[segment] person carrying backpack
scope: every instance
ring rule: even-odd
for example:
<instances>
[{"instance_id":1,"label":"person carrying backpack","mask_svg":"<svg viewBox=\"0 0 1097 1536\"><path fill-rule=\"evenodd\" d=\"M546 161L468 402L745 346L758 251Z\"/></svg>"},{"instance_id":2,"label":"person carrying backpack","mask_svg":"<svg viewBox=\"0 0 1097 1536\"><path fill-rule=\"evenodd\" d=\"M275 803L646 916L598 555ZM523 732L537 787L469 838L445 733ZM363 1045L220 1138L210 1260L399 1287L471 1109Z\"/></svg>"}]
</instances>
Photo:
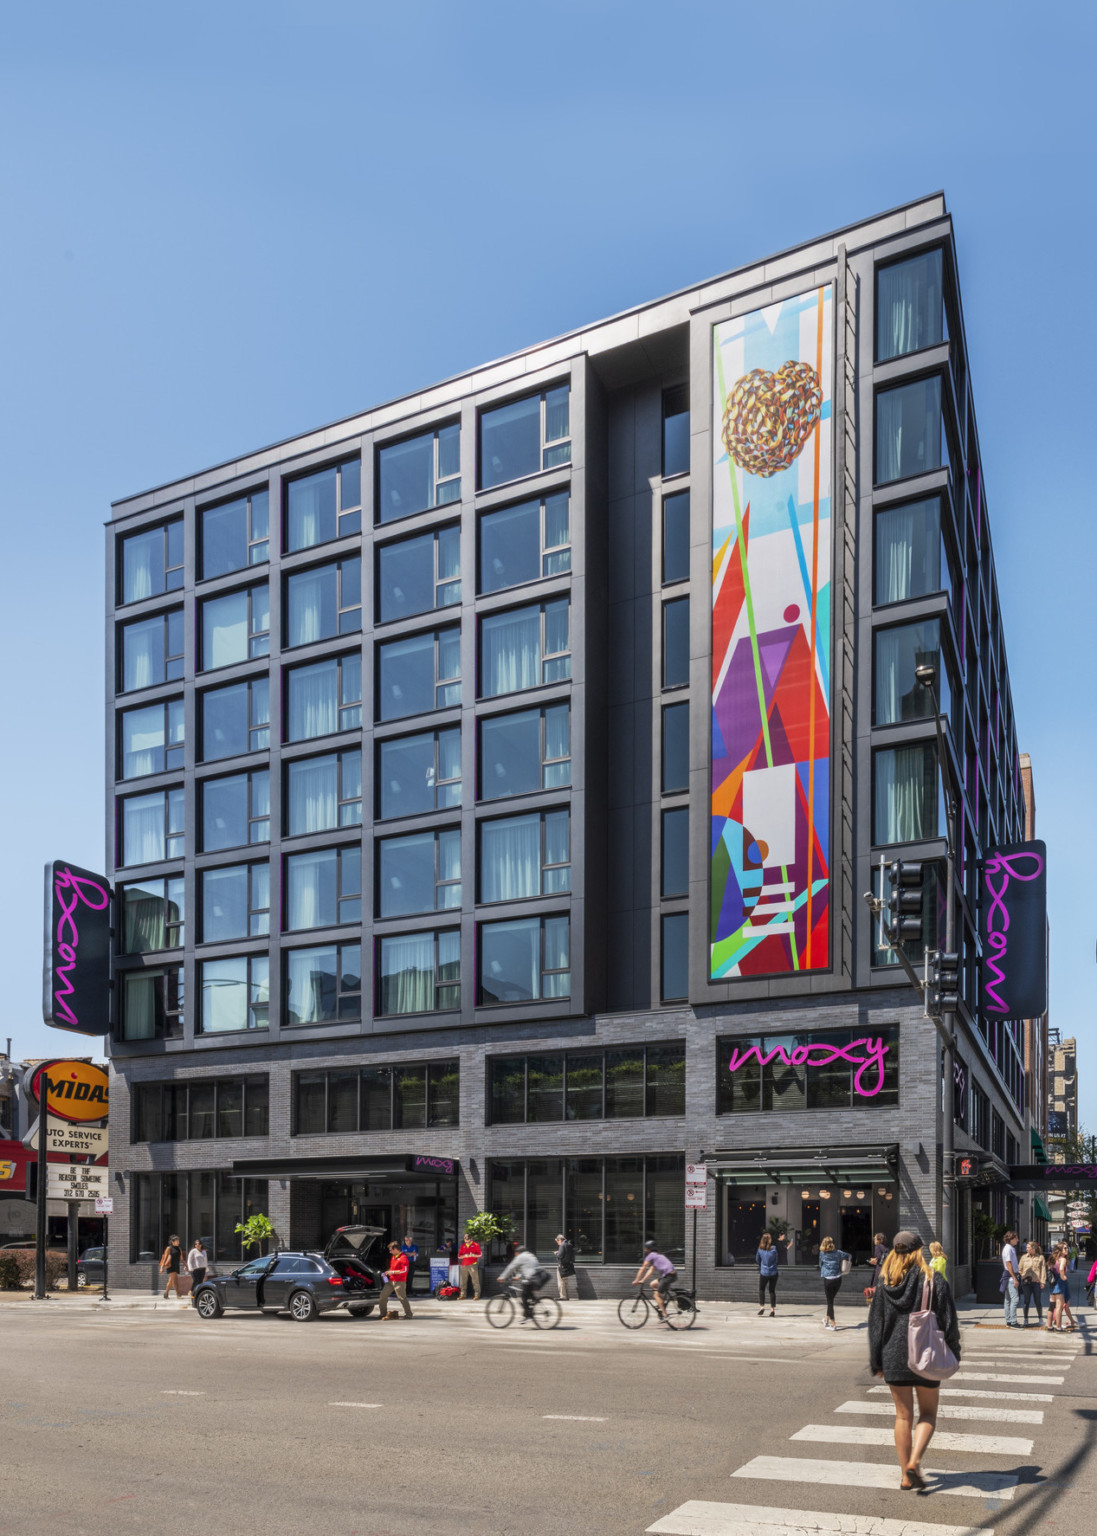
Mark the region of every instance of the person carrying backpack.
<instances>
[{"instance_id":1,"label":"person carrying backpack","mask_svg":"<svg viewBox=\"0 0 1097 1536\"><path fill-rule=\"evenodd\" d=\"M540 1289L550 1278L547 1270L543 1268L536 1255L527 1248L523 1240L519 1239L515 1243L515 1255L498 1277L500 1284L505 1283L513 1274L516 1278L523 1315L520 1321L521 1325L532 1320L532 1303Z\"/></svg>"}]
</instances>

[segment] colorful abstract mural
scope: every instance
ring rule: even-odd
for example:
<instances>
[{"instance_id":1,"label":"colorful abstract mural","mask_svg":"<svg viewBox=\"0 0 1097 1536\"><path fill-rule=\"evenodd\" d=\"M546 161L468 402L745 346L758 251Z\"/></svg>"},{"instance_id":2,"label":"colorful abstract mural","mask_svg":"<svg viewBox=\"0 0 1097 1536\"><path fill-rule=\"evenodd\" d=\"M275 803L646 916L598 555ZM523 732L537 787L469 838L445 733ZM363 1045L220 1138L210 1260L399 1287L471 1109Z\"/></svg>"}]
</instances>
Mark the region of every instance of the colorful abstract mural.
<instances>
[{"instance_id":1,"label":"colorful abstract mural","mask_svg":"<svg viewBox=\"0 0 1097 1536\"><path fill-rule=\"evenodd\" d=\"M822 287L721 323L714 328L711 909L711 978L716 979L827 969L830 963L830 689L831 633L832 290Z\"/></svg>"}]
</instances>

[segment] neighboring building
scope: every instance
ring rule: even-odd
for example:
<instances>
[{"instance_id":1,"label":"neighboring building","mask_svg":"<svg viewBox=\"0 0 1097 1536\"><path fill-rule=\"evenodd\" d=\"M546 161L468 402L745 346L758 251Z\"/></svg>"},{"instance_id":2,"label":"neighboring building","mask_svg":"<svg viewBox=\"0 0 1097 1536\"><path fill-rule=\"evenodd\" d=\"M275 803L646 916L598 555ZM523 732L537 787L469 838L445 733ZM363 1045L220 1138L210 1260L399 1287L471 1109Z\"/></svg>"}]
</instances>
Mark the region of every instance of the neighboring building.
<instances>
[{"instance_id":1,"label":"neighboring building","mask_svg":"<svg viewBox=\"0 0 1097 1536\"><path fill-rule=\"evenodd\" d=\"M1048 1135L1054 1139L1074 1139L1078 1134L1078 1100L1077 1043L1074 1037L1063 1039L1058 1030L1052 1029L1049 1036L1048 1056Z\"/></svg>"},{"instance_id":2,"label":"neighboring building","mask_svg":"<svg viewBox=\"0 0 1097 1536\"><path fill-rule=\"evenodd\" d=\"M956 904L965 983L953 1109L972 1176L960 1182L954 1275L965 1286L974 1209L1007 1218L1007 1169L1027 1136L1024 1031L974 1017L976 865L985 847L1022 838L1024 799L949 214L936 195L314 432L116 503L107 531L107 860L118 888L121 947L112 1066L113 1280L124 1284L172 1230L209 1236L222 1261L239 1255L234 1224L259 1208L291 1245L318 1245L337 1223L366 1218L433 1249L480 1206L508 1213L542 1255L562 1228L574 1237L585 1286L606 1294L632 1273L646 1234L685 1256L684 1164L705 1154L711 1174L696 1256L703 1294L732 1294L766 1224L787 1238L784 1259L815 1290L817 1243L829 1233L864 1262L876 1230L941 1229L941 1051L917 997L880 951L863 898L881 857L923 860L925 938L936 943L946 864L934 718L940 696L954 781L964 787ZM914 677L922 663L936 666L936 691Z\"/></svg>"}]
</instances>

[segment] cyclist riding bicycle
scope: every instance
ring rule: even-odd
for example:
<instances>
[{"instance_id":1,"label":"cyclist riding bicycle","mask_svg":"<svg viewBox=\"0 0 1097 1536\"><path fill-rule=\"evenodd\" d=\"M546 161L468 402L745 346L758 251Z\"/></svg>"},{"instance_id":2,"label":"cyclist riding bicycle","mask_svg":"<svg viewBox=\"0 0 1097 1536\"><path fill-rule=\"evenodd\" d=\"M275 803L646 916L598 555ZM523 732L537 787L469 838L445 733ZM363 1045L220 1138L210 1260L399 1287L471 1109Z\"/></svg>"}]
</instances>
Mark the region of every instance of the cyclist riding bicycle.
<instances>
[{"instance_id":1,"label":"cyclist riding bicycle","mask_svg":"<svg viewBox=\"0 0 1097 1536\"><path fill-rule=\"evenodd\" d=\"M542 1286L551 1278L534 1253L532 1253L520 1239L516 1244L514 1257L498 1277L500 1284L506 1282L513 1274L516 1278L523 1315L520 1321L524 1323L532 1320L532 1303Z\"/></svg>"},{"instance_id":2,"label":"cyclist riding bicycle","mask_svg":"<svg viewBox=\"0 0 1097 1536\"><path fill-rule=\"evenodd\" d=\"M659 1321L669 1327L666 1312L665 1298L669 1292L677 1274L675 1267L667 1257L659 1252L654 1241L649 1240L644 1243L644 1259L632 1285L641 1285L650 1278L650 1285L653 1295L653 1300L660 1314Z\"/></svg>"}]
</instances>

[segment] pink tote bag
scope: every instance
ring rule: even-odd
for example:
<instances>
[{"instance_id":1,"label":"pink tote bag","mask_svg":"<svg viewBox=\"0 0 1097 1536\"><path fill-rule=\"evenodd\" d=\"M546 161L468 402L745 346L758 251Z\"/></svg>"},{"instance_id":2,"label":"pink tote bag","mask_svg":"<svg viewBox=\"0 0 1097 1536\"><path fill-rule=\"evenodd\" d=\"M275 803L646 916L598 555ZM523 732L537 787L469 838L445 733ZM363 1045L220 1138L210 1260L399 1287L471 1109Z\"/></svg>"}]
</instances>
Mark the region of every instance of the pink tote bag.
<instances>
[{"instance_id":1,"label":"pink tote bag","mask_svg":"<svg viewBox=\"0 0 1097 1536\"><path fill-rule=\"evenodd\" d=\"M921 1310L912 1311L908 1321L908 1364L913 1372L932 1381L947 1380L959 1370L959 1363L944 1338L932 1308L932 1284L927 1277L922 1285Z\"/></svg>"}]
</instances>

